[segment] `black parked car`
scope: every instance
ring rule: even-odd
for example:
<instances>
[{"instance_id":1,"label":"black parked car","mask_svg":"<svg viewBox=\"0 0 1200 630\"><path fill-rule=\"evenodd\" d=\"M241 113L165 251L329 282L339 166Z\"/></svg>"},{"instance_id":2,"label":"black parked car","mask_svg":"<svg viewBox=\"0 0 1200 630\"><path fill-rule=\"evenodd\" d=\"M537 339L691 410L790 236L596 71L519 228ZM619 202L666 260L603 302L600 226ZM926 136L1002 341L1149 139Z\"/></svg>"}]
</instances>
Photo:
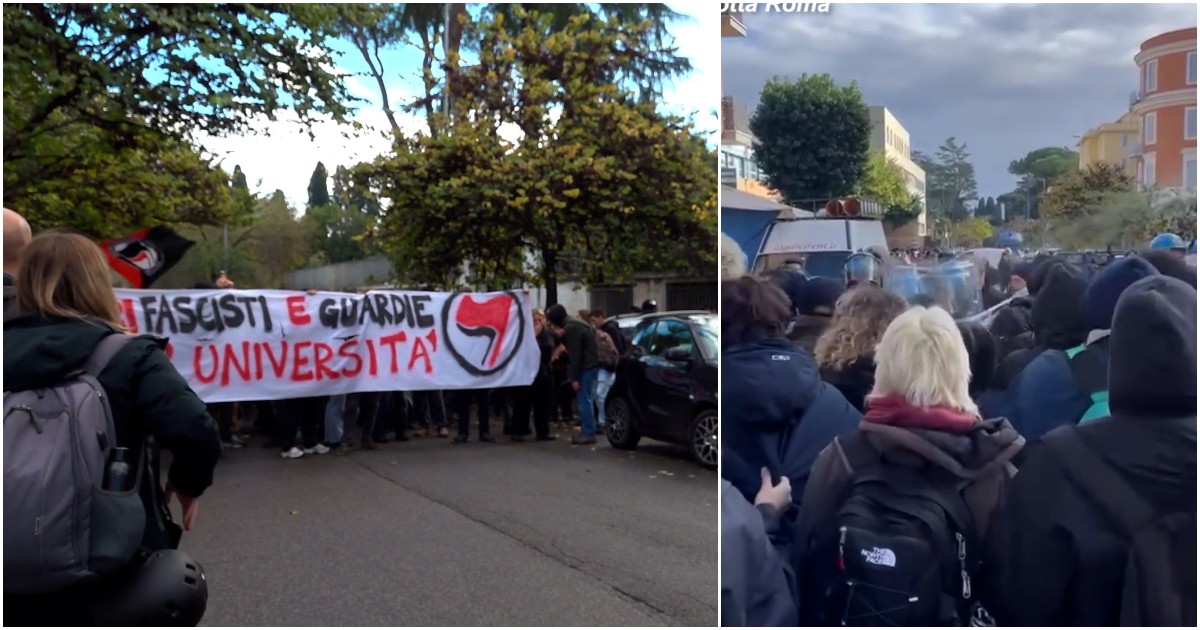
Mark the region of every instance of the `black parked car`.
<instances>
[{"instance_id":1,"label":"black parked car","mask_svg":"<svg viewBox=\"0 0 1200 630\"><path fill-rule=\"evenodd\" d=\"M627 343L632 342L633 337L645 321L665 316L681 316L704 315L709 314L705 311L700 311L681 311L659 312L646 314L636 313L617 315L609 318L609 321L615 321L619 328Z\"/></svg>"},{"instance_id":2,"label":"black parked car","mask_svg":"<svg viewBox=\"0 0 1200 630\"><path fill-rule=\"evenodd\" d=\"M606 435L612 447L632 450L643 436L688 447L693 457L703 466L715 470L718 459L718 321L715 313L667 313L643 315L632 337L630 353L619 362L615 381L606 401Z\"/></svg>"}]
</instances>

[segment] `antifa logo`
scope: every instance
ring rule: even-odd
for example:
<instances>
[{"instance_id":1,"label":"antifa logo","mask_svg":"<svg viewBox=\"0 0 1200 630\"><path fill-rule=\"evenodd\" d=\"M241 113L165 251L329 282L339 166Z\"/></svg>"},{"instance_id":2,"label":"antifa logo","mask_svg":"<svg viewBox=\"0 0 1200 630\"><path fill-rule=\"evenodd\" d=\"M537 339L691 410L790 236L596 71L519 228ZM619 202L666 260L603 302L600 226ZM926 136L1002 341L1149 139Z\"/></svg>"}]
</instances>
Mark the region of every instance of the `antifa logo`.
<instances>
[{"instance_id":1,"label":"antifa logo","mask_svg":"<svg viewBox=\"0 0 1200 630\"><path fill-rule=\"evenodd\" d=\"M142 270L145 274L152 275L162 263L162 258L156 249L147 245L141 240L130 240L128 241L119 241L111 245L111 250L114 255Z\"/></svg>"},{"instance_id":2,"label":"antifa logo","mask_svg":"<svg viewBox=\"0 0 1200 630\"><path fill-rule=\"evenodd\" d=\"M443 339L451 354L463 369L475 376L483 376L493 374L505 368L518 353L525 333L526 321L518 298L514 293L506 292L481 301L469 294L454 294L447 299L442 314ZM509 328L515 319L516 340L505 351Z\"/></svg>"}]
</instances>

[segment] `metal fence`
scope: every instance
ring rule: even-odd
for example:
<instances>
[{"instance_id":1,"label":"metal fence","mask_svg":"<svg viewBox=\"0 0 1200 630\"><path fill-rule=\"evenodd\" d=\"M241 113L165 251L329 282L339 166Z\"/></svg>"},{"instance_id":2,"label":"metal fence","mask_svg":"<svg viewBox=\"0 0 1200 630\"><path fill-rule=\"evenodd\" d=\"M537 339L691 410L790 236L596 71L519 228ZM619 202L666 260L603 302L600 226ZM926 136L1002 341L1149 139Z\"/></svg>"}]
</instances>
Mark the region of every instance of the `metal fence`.
<instances>
[{"instance_id":1,"label":"metal fence","mask_svg":"<svg viewBox=\"0 0 1200 630\"><path fill-rule=\"evenodd\" d=\"M293 271L284 276L284 288L291 290L304 290L313 289L329 291L353 291L363 287L387 283L392 274L392 264L385 256Z\"/></svg>"},{"instance_id":2,"label":"metal fence","mask_svg":"<svg viewBox=\"0 0 1200 630\"><path fill-rule=\"evenodd\" d=\"M667 310L701 310L716 309L718 300L718 286L716 282L672 282L667 284Z\"/></svg>"},{"instance_id":3,"label":"metal fence","mask_svg":"<svg viewBox=\"0 0 1200 630\"><path fill-rule=\"evenodd\" d=\"M625 286L592 287L590 291L590 304L592 309L601 309L610 316L628 312L633 304L633 296L634 290L632 285Z\"/></svg>"}]
</instances>

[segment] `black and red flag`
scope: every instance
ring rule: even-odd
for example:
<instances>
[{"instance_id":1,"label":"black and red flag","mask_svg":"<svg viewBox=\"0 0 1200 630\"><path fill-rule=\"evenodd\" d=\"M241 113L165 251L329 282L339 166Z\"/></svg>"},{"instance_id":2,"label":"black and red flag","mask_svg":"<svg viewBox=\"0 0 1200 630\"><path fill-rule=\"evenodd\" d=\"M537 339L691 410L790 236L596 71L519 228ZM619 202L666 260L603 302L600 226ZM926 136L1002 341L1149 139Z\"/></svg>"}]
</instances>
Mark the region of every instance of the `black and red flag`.
<instances>
[{"instance_id":1,"label":"black and red flag","mask_svg":"<svg viewBox=\"0 0 1200 630\"><path fill-rule=\"evenodd\" d=\"M136 288L147 288L180 261L186 253L195 243L181 236L173 230L163 226L143 230L124 237L98 243L106 256L110 267L127 280Z\"/></svg>"}]
</instances>

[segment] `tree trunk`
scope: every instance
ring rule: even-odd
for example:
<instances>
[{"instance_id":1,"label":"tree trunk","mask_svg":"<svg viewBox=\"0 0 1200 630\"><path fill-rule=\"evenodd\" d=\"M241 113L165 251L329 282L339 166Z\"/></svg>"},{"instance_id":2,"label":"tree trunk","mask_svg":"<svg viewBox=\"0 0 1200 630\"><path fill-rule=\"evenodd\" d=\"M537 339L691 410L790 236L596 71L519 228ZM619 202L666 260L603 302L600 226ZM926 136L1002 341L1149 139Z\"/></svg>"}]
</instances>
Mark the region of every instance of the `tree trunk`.
<instances>
[{"instance_id":1,"label":"tree trunk","mask_svg":"<svg viewBox=\"0 0 1200 630\"><path fill-rule=\"evenodd\" d=\"M543 263L542 278L546 296L545 307L547 308L558 303L557 288L557 257L556 252L544 248L542 251L542 259Z\"/></svg>"}]
</instances>

